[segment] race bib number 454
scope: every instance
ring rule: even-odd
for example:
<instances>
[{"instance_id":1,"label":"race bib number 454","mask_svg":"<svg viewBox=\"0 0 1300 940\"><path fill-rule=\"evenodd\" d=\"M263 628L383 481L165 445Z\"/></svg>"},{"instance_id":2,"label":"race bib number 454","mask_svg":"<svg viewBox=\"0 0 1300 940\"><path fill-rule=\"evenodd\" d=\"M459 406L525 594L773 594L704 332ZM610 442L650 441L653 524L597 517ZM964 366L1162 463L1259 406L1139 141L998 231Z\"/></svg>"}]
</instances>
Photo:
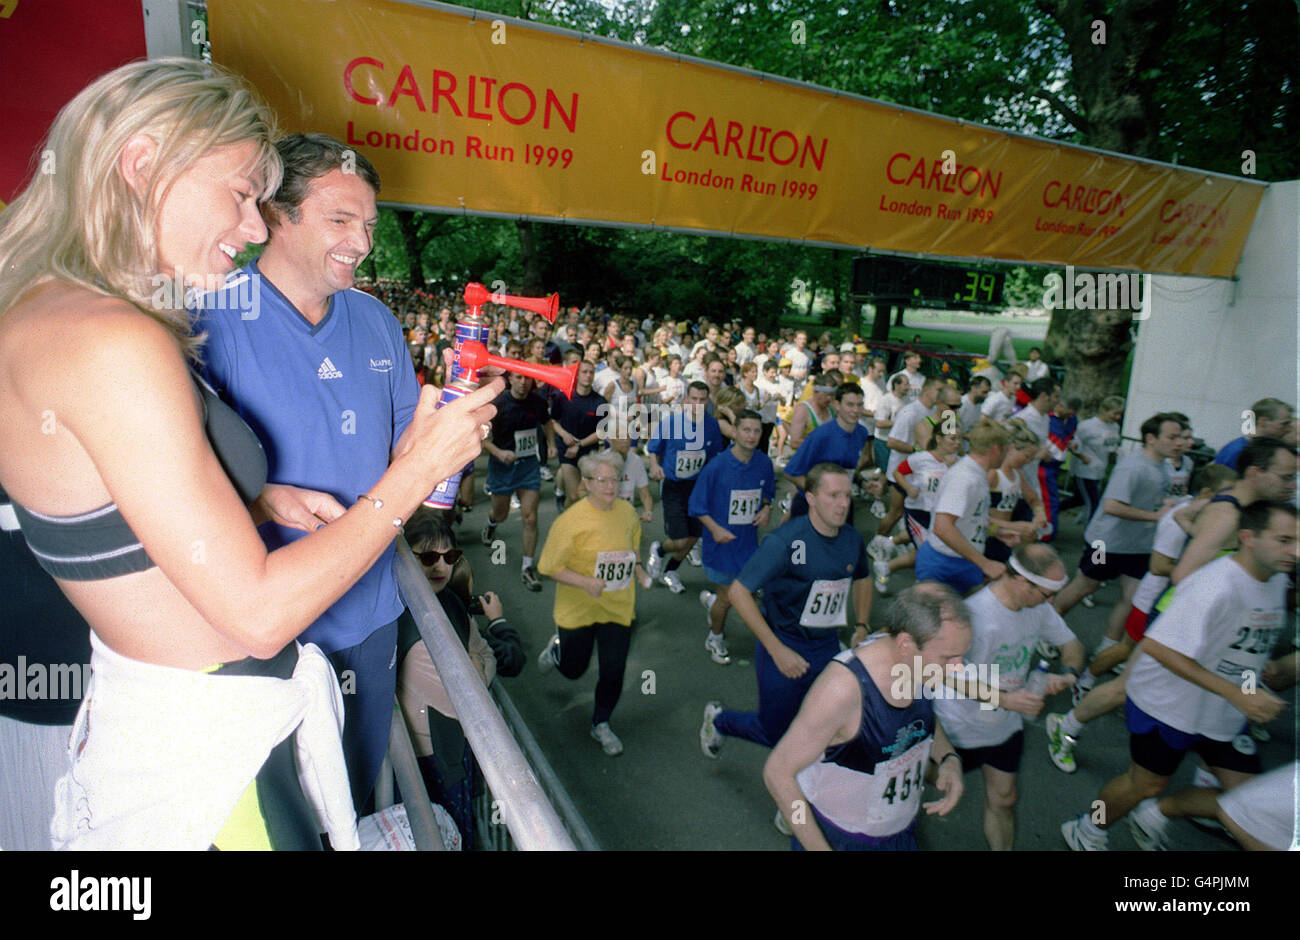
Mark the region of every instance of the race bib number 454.
<instances>
[{"instance_id":1,"label":"race bib number 454","mask_svg":"<svg viewBox=\"0 0 1300 940\"><path fill-rule=\"evenodd\" d=\"M801 625L809 627L833 627L846 626L847 601L850 579L845 578L834 580L819 580L814 582L809 592L800 620Z\"/></svg>"},{"instance_id":2,"label":"race bib number 454","mask_svg":"<svg viewBox=\"0 0 1300 940\"><path fill-rule=\"evenodd\" d=\"M607 591L615 591L627 588L630 584L637 560L636 552L630 551L601 552L597 554L594 577L605 582Z\"/></svg>"}]
</instances>

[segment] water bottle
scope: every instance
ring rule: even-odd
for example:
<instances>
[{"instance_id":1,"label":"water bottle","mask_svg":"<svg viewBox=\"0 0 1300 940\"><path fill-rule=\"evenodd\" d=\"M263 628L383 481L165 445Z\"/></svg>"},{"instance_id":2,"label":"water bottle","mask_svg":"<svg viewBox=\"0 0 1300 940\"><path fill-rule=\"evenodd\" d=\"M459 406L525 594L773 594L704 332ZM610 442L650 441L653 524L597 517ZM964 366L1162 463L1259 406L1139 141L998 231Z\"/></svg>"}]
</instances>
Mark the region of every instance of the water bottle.
<instances>
[{"instance_id":1,"label":"water bottle","mask_svg":"<svg viewBox=\"0 0 1300 940\"><path fill-rule=\"evenodd\" d=\"M1040 697L1045 697L1048 684L1049 664L1047 660L1041 658L1027 678L1024 687L1025 691ZM1038 716L1032 717L1025 715L1021 716L1026 722L1036 724L1040 721L1042 713Z\"/></svg>"}]
</instances>

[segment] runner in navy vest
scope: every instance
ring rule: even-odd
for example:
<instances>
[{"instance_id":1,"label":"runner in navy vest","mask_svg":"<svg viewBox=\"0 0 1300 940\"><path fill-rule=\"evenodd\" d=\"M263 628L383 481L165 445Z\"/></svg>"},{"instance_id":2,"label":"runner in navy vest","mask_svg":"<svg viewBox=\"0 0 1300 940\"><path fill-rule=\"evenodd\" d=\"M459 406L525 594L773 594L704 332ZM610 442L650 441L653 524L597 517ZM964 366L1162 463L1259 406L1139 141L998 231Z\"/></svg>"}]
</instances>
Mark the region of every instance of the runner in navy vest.
<instances>
[{"instance_id":1,"label":"runner in navy vest","mask_svg":"<svg viewBox=\"0 0 1300 940\"><path fill-rule=\"evenodd\" d=\"M969 616L962 601L945 585L924 582L902 592L889 609L887 630L834 657L843 668L829 666L814 684L793 723L765 763L764 781L793 832L792 848L815 850L916 850L915 821L921 807L931 814L945 815L955 807L963 792L962 763L935 717L933 701L920 686L927 666L936 670L959 666L972 638ZM925 781L934 782L943 795L939 801L920 803Z\"/></svg>"},{"instance_id":2,"label":"runner in navy vest","mask_svg":"<svg viewBox=\"0 0 1300 940\"><path fill-rule=\"evenodd\" d=\"M833 463L816 464L808 473L809 515L795 518L767 535L730 589L732 605L759 641L755 659L759 704L756 713L724 710L720 701L708 703L700 733L701 747L709 758L717 758L725 735L743 738L771 748L787 730L809 688L830 660L840 651L838 628L846 625L850 592L856 616L855 642L867 635L872 600L871 569L861 534L846 524L851 485L848 471ZM759 610L752 592L762 586L764 610Z\"/></svg>"},{"instance_id":3,"label":"runner in navy vest","mask_svg":"<svg viewBox=\"0 0 1300 940\"><path fill-rule=\"evenodd\" d=\"M758 548L758 531L768 524L774 492L774 470L770 458L756 450L762 431L761 415L744 408L735 417L736 439L731 448L711 460L697 478L687 506L690 516L698 518L704 529L702 540L703 568L713 590L701 591L700 598L708 613L710 631L704 645L715 663L726 665L731 661L725 641L724 626L731 605L728 595L729 586Z\"/></svg>"},{"instance_id":4,"label":"runner in navy vest","mask_svg":"<svg viewBox=\"0 0 1300 940\"><path fill-rule=\"evenodd\" d=\"M537 513L540 496L540 469L544 461L539 458L539 445L545 442L548 453L555 451L554 422L550 419L544 399L535 392L533 378L509 372L507 389L494 402L497 412L492 422L492 433L483 445L489 456L486 489L491 499L488 522L482 533L482 542L490 547L494 540L496 527L509 516L511 495L518 491L522 522L522 555L521 580L530 591L540 592L542 588L539 576L533 564L538 535Z\"/></svg>"},{"instance_id":5,"label":"runner in navy vest","mask_svg":"<svg viewBox=\"0 0 1300 940\"><path fill-rule=\"evenodd\" d=\"M707 463L727 447L718 420L706 413L709 397L708 385L700 381L692 381L688 387L683 407L664 418L654 432L646 449L650 462L649 476L653 480L663 480L661 499L664 515L665 540L651 542L645 567L652 579L659 580L677 594L684 590L676 570L694 546L702 531L700 520L689 517L688 505L696 479Z\"/></svg>"}]
</instances>

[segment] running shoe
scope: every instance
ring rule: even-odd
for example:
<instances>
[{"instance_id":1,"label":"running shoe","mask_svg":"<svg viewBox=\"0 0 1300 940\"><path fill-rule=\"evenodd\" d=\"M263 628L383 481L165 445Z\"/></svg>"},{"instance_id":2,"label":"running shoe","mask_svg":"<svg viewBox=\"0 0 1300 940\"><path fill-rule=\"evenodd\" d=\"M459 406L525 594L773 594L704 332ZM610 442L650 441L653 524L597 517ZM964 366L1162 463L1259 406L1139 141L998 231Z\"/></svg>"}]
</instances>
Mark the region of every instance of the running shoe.
<instances>
[{"instance_id":1,"label":"running shoe","mask_svg":"<svg viewBox=\"0 0 1300 940\"><path fill-rule=\"evenodd\" d=\"M1081 825L1087 820L1087 814L1083 813L1078 816L1063 823L1061 827L1061 833L1069 848L1075 851L1108 851L1108 839L1104 836L1099 840L1088 836Z\"/></svg>"},{"instance_id":2,"label":"running shoe","mask_svg":"<svg viewBox=\"0 0 1300 940\"><path fill-rule=\"evenodd\" d=\"M872 561L872 566L875 576L874 584L876 592L882 595L888 595L888 583L890 572L887 561L878 560Z\"/></svg>"},{"instance_id":3,"label":"running shoe","mask_svg":"<svg viewBox=\"0 0 1300 940\"><path fill-rule=\"evenodd\" d=\"M886 536L880 535L876 535L872 539L867 548L867 553L873 560L882 561L888 561L893 553L893 541Z\"/></svg>"},{"instance_id":4,"label":"running shoe","mask_svg":"<svg viewBox=\"0 0 1300 940\"><path fill-rule=\"evenodd\" d=\"M521 576L522 583L530 591L539 593L542 589L542 585L537 570L533 565L522 569Z\"/></svg>"},{"instance_id":5,"label":"running shoe","mask_svg":"<svg viewBox=\"0 0 1300 940\"><path fill-rule=\"evenodd\" d=\"M557 632L548 642L539 655L538 660L539 668L542 674L547 674L554 670L558 664L559 640Z\"/></svg>"},{"instance_id":6,"label":"running shoe","mask_svg":"<svg viewBox=\"0 0 1300 940\"><path fill-rule=\"evenodd\" d=\"M661 542L657 541L653 541L650 546L644 567L650 575L652 579L657 580L663 575L664 569L664 560L660 553Z\"/></svg>"},{"instance_id":7,"label":"running shoe","mask_svg":"<svg viewBox=\"0 0 1300 940\"><path fill-rule=\"evenodd\" d=\"M612 730L608 722L603 722L592 727L591 737L600 743L605 754L609 756L617 756L623 753L624 748L622 742Z\"/></svg>"},{"instance_id":8,"label":"running shoe","mask_svg":"<svg viewBox=\"0 0 1300 940\"><path fill-rule=\"evenodd\" d=\"M1271 733L1262 725L1250 723L1250 734L1255 740L1262 743L1268 743L1271 739Z\"/></svg>"},{"instance_id":9,"label":"running shoe","mask_svg":"<svg viewBox=\"0 0 1300 940\"><path fill-rule=\"evenodd\" d=\"M783 514L790 512L792 505L792 494L787 494L782 500L780 504L780 509Z\"/></svg>"},{"instance_id":10,"label":"running shoe","mask_svg":"<svg viewBox=\"0 0 1300 940\"><path fill-rule=\"evenodd\" d=\"M701 748L706 757L717 760L725 738L716 728L714 721L717 716L723 712L722 702L712 701L705 706L702 723L699 734Z\"/></svg>"},{"instance_id":11,"label":"running shoe","mask_svg":"<svg viewBox=\"0 0 1300 940\"><path fill-rule=\"evenodd\" d=\"M870 508L870 512L873 517L879 519L883 519L887 514L887 508L882 500L875 499Z\"/></svg>"},{"instance_id":12,"label":"running shoe","mask_svg":"<svg viewBox=\"0 0 1300 940\"><path fill-rule=\"evenodd\" d=\"M540 478L544 481L552 481L554 478L554 473L546 466L542 466L540 469Z\"/></svg>"},{"instance_id":13,"label":"running shoe","mask_svg":"<svg viewBox=\"0 0 1300 940\"><path fill-rule=\"evenodd\" d=\"M1077 742L1075 738L1065 733L1060 727L1065 715L1055 713L1048 715L1046 722L1049 756L1053 764L1061 771L1067 773L1076 773L1077 765L1073 753Z\"/></svg>"},{"instance_id":14,"label":"running shoe","mask_svg":"<svg viewBox=\"0 0 1300 940\"><path fill-rule=\"evenodd\" d=\"M688 554L687 559L694 567L703 567L701 543L697 542L690 550Z\"/></svg>"},{"instance_id":15,"label":"running shoe","mask_svg":"<svg viewBox=\"0 0 1300 940\"><path fill-rule=\"evenodd\" d=\"M792 829L779 809L778 808L774 821L775 828L783 835L788 837L792 837L793 833Z\"/></svg>"},{"instance_id":16,"label":"running shoe","mask_svg":"<svg viewBox=\"0 0 1300 940\"><path fill-rule=\"evenodd\" d=\"M675 594L679 594L683 592L684 588L676 571L666 571L659 580Z\"/></svg>"},{"instance_id":17,"label":"running shoe","mask_svg":"<svg viewBox=\"0 0 1300 940\"><path fill-rule=\"evenodd\" d=\"M1072 707L1079 705L1096 684L1095 679L1091 679L1091 674L1085 669L1081 674L1079 678L1071 687L1071 693Z\"/></svg>"},{"instance_id":18,"label":"running shoe","mask_svg":"<svg viewBox=\"0 0 1300 940\"><path fill-rule=\"evenodd\" d=\"M495 534L495 526L489 524L484 526L481 532L481 540L483 545L489 547L493 545Z\"/></svg>"},{"instance_id":19,"label":"running shoe","mask_svg":"<svg viewBox=\"0 0 1300 940\"><path fill-rule=\"evenodd\" d=\"M510 506L512 510L521 508L519 497L517 493L512 493L510 501Z\"/></svg>"},{"instance_id":20,"label":"running shoe","mask_svg":"<svg viewBox=\"0 0 1300 940\"><path fill-rule=\"evenodd\" d=\"M1091 609L1095 608L1096 603L1090 595L1089 596L1085 596L1080 600L1084 607Z\"/></svg>"},{"instance_id":21,"label":"running shoe","mask_svg":"<svg viewBox=\"0 0 1300 940\"><path fill-rule=\"evenodd\" d=\"M1167 820L1159 811L1155 799L1149 798L1144 800L1130 812L1126 818L1131 833L1138 847L1144 851L1167 851L1169 847L1164 832L1164 827Z\"/></svg>"},{"instance_id":22,"label":"running shoe","mask_svg":"<svg viewBox=\"0 0 1300 940\"><path fill-rule=\"evenodd\" d=\"M728 665L732 662L724 635L710 632L706 635L705 648L710 655L714 663L721 665Z\"/></svg>"}]
</instances>

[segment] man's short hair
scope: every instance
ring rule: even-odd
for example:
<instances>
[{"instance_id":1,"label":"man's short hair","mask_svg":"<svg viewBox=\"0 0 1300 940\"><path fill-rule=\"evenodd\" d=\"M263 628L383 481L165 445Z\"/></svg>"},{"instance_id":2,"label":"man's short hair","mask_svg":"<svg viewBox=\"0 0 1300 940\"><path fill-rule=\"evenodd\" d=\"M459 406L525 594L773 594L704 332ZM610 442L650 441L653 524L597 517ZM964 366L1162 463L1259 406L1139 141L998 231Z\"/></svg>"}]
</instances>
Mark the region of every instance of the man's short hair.
<instances>
[{"instance_id":1,"label":"man's short hair","mask_svg":"<svg viewBox=\"0 0 1300 940\"><path fill-rule=\"evenodd\" d=\"M1237 480L1239 476L1234 469L1225 465L1212 462L1199 467L1192 475L1189 490L1192 494L1196 494L1205 489L1216 491L1226 483Z\"/></svg>"},{"instance_id":2,"label":"man's short hair","mask_svg":"<svg viewBox=\"0 0 1300 940\"><path fill-rule=\"evenodd\" d=\"M924 581L915 584L897 595L886 614L886 633L895 637L905 633L911 636L919 648L923 647L937 636L945 622L957 622L969 628L971 620L969 610L964 602L953 589L942 583L934 581Z\"/></svg>"},{"instance_id":3,"label":"man's short hair","mask_svg":"<svg viewBox=\"0 0 1300 940\"><path fill-rule=\"evenodd\" d=\"M891 391L896 386L901 383L910 388L910 381L903 373L897 373L890 382L890 387Z\"/></svg>"},{"instance_id":4,"label":"man's short hair","mask_svg":"<svg viewBox=\"0 0 1300 940\"><path fill-rule=\"evenodd\" d=\"M1294 521L1297 517L1297 508L1291 504L1279 501L1257 500L1241 510L1239 530L1248 530L1258 535L1269 528L1274 513L1281 512L1288 514Z\"/></svg>"},{"instance_id":5,"label":"man's short hair","mask_svg":"<svg viewBox=\"0 0 1300 940\"><path fill-rule=\"evenodd\" d=\"M1265 473L1271 466L1277 451L1283 450L1294 454L1298 453L1296 447L1278 438L1272 437L1257 437L1247 443L1238 456L1236 469L1239 476L1244 478L1248 468L1254 467Z\"/></svg>"},{"instance_id":6,"label":"man's short hair","mask_svg":"<svg viewBox=\"0 0 1300 940\"><path fill-rule=\"evenodd\" d=\"M1017 562L1029 572L1034 575L1045 576L1054 566L1059 565L1064 569L1064 564L1058 554L1051 546L1044 543L1025 543L1017 546L1012 553Z\"/></svg>"},{"instance_id":7,"label":"man's short hair","mask_svg":"<svg viewBox=\"0 0 1300 940\"><path fill-rule=\"evenodd\" d=\"M741 421L748 420L755 420L762 424L762 418L759 413L751 409L745 408L736 413L735 418L735 423L738 428Z\"/></svg>"},{"instance_id":8,"label":"man's short hair","mask_svg":"<svg viewBox=\"0 0 1300 940\"><path fill-rule=\"evenodd\" d=\"M821 462L811 467L806 475L807 493L814 493L818 491L821 481L828 475L837 475L850 476L849 471L841 465L829 462Z\"/></svg>"},{"instance_id":9,"label":"man's short hair","mask_svg":"<svg viewBox=\"0 0 1300 940\"><path fill-rule=\"evenodd\" d=\"M981 386L987 386L991 387L991 381L986 375L974 376L970 383L970 390L973 390Z\"/></svg>"},{"instance_id":10,"label":"man's short hair","mask_svg":"<svg viewBox=\"0 0 1300 940\"><path fill-rule=\"evenodd\" d=\"M841 402L845 396L853 394L861 396L864 394L862 388L859 384L852 382L844 382L835 390L834 397L837 402Z\"/></svg>"},{"instance_id":11,"label":"man's short hair","mask_svg":"<svg viewBox=\"0 0 1300 940\"><path fill-rule=\"evenodd\" d=\"M1144 446L1148 435L1159 438L1161 433L1162 427L1165 422L1179 423L1176 418L1162 412L1155 415L1143 422L1140 428L1140 432Z\"/></svg>"},{"instance_id":12,"label":"man's short hair","mask_svg":"<svg viewBox=\"0 0 1300 940\"><path fill-rule=\"evenodd\" d=\"M1269 397L1262 399L1254 403L1251 408L1257 420L1261 418L1270 421L1278 420L1285 415L1294 414L1294 408L1278 399Z\"/></svg>"},{"instance_id":13,"label":"man's short hair","mask_svg":"<svg viewBox=\"0 0 1300 940\"><path fill-rule=\"evenodd\" d=\"M324 134L290 134L277 142L276 147L284 167L281 184L270 201L272 207L295 224L301 220L301 206L307 195L312 181L334 170L348 166L378 194L381 186L379 174L367 157L334 138Z\"/></svg>"},{"instance_id":14,"label":"man's short hair","mask_svg":"<svg viewBox=\"0 0 1300 940\"><path fill-rule=\"evenodd\" d=\"M692 380L687 387L688 391L692 389L696 389L705 392L707 396L710 392L709 386L704 382L700 380Z\"/></svg>"},{"instance_id":15,"label":"man's short hair","mask_svg":"<svg viewBox=\"0 0 1300 940\"><path fill-rule=\"evenodd\" d=\"M945 380L940 376L931 376L924 379L922 387L922 392L923 392L931 388L943 385Z\"/></svg>"},{"instance_id":16,"label":"man's short hair","mask_svg":"<svg viewBox=\"0 0 1300 940\"><path fill-rule=\"evenodd\" d=\"M1101 400L1099 407L1099 411L1108 411L1118 409L1123 410L1126 406L1126 399L1120 396L1107 396Z\"/></svg>"},{"instance_id":17,"label":"man's short hair","mask_svg":"<svg viewBox=\"0 0 1300 940\"><path fill-rule=\"evenodd\" d=\"M1050 395L1057 384L1055 380L1050 377L1042 377L1029 384L1026 389L1026 393L1034 400L1044 395Z\"/></svg>"}]
</instances>

